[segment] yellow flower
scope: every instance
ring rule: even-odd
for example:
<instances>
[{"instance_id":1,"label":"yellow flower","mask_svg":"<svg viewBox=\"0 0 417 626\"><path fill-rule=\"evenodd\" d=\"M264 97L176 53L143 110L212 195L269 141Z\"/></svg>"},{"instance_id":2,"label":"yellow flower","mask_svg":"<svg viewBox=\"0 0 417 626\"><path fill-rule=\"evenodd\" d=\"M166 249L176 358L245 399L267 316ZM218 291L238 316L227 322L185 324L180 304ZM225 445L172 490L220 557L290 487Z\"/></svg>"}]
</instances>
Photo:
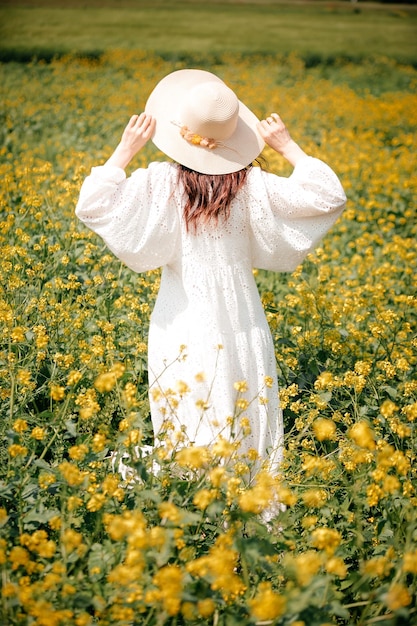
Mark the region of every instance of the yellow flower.
<instances>
[{"instance_id":1,"label":"yellow flower","mask_svg":"<svg viewBox=\"0 0 417 626\"><path fill-rule=\"evenodd\" d=\"M225 534L218 537L215 543L210 549L208 554L186 564L186 569L192 576L203 577L209 576L212 580L211 587L214 590L219 590L226 601L231 601L245 592L246 588L239 576L235 573L238 557L238 552L231 547L232 542L232 538L230 534Z\"/></svg>"},{"instance_id":2,"label":"yellow flower","mask_svg":"<svg viewBox=\"0 0 417 626\"><path fill-rule=\"evenodd\" d=\"M186 448L182 448L176 453L175 460L180 466L195 469L201 468L206 465L209 460L209 453L207 448L202 446L191 446Z\"/></svg>"},{"instance_id":3,"label":"yellow flower","mask_svg":"<svg viewBox=\"0 0 417 626\"><path fill-rule=\"evenodd\" d=\"M367 501L369 506L376 506L381 498L384 496L384 492L380 486L374 483L373 483L369 485L368 486L366 490L367 497Z\"/></svg>"},{"instance_id":4,"label":"yellow flower","mask_svg":"<svg viewBox=\"0 0 417 626\"><path fill-rule=\"evenodd\" d=\"M264 582L259 584L257 593L253 599L248 602L251 614L251 616L258 620L273 620L284 614L286 606L286 602L285 598L272 590L272 585L268 582Z\"/></svg>"},{"instance_id":5,"label":"yellow flower","mask_svg":"<svg viewBox=\"0 0 417 626\"><path fill-rule=\"evenodd\" d=\"M38 483L41 489L47 489L51 484L55 483L56 479L55 475L50 473L49 474L45 473L40 474L40 475L38 479Z\"/></svg>"},{"instance_id":6,"label":"yellow flower","mask_svg":"<svg viewBox=\"0 0 417 626\"><path fill-rule=\"evenodd\" d=\"M277 494L279 501L284 505L289 506L293 506L297 503L297 498L296 494L287 487L283 485L277 485Z\"/></svg>"},{"instance_id":7,"label":"yellow flower","mask_svg":"<svg viewBox=\"0 0 417 626\"><path fill-rule=\"evenodd\" d=\"M321 566L321 559L319 553L309 550L294 557L295 573L297 581L301 586L307 586L310 582L313 576L317 573Z\"/></svg>"},{"instance_id":8,"label":"yellow flower","mask_svg":"<svg viewBox=\"0 0 417 626\"><path fill-rule=\"evenodd\" d=\"M402 411L406 416L409 421L413 422L417 420L417 402L414 403L403 407Z\"/></svg>"},{"instance_id":9,"label":"yellow flower","mask_svg":"<svg viewBox=\"0 0 417 626\"><path fill-rule=\"evenodd\" d=\"M52 383L50 392L51 398L55 401L60 401L64 399L65 395L65 388L61 386Z\"/></svg>"},{"instance_id":10,"label":"yellow flower","mask_svg":"<svg viewBox=\"0 0 417 626\"><path fill-rule=\"evenodd\" d=\"M39 530L30 535L25 533L20 536L20 541L22 545L23 545L33 552L37 553L42 557L48 558L52 557L55 553L56 549L56 545L54 541L48 539L47 532L43 530Z\"/></svg>"},{"instance_id":11,"label":"yellow flower","mask_svg":"<svg viewBox=\"0 0 417 626\"><path fill-rule=\"evenodd\" d=\"M357 361L354 368L356 373L363 376L368 376L372 369L372 364L371 362L363 361Z\"/></svg>"},{"instance_id":12,"label":"yellow flower","mask_svg":"<svg viewBox=\"0 0 417 626\"><path fill-rule=\"evenodd\" d=\"M324 418L319 418L313 422L313 431L315 436L318 441L331 440L335 440L336 428L336 424L331 420Z\"/></svg>"},{"instance_id":13,"label":"yellow flower","mask_svg":"<svg viewBox=\"0 0 417 626\"><path fill-rule=\"evenodd\" d=\"M259 472L255 486L243 492L238 499L239 505L242 510L246 512L260 513L264 510L273 502L275 493L275 486L273 478L266 472Z\"/></svg>"},{"instance_id":14,"label":"yellow flower","mask_svg":"<svg viewBox=\"0 0 417 626\"><path fill-rule=\"evenodd\" d=\"M411 604L412 598L408 589L402 585L398 583L393 583L390 587L385 597L385 603L390 610L395 611L399 609L407 606Z\"/></svg>"},{"instance_id":15,"label":"yellow flower","mask_svg":"<svg viewBox=\"0 0 417 626\"><path fill-rule=\"evenodd\" d=\"M37 426L32 429L30 437L38 441L42 441L45 437L46 435L46 431L44 428Z\"/></svg>"},{"instance_id":16,"label":"yellow flower","mask_svg":"<svg viewBox=\"0 0 417 626\"><path fill-rule=\"evenodd\" d=\"M101 393L110 392L115 386L117 381L117 377L113 371L107 371L109 372L104 372L98 375L95 380L94 383L95 388Z\"/></svg>"},{"instance_id":17,"label":"yellow flower","mask_svg":"<svg viewBox=\"0 0 417 626\"><path fill-rule=\"evenodd\" d=\"M263 511L267 506L269 502L265 503L259 500L256 490L248 490L239 496L238 502L240 507L242 511L247 512L259 513Z\"/></svg>"},{"instance_id":18,"label":"yellow flower","mask_svg":"<svg viewBox=\"0 0 417 626\"><path fill-rule=\"evenodd\" d=\"M79 444L81 445L70 447L68 453L71 459L76 460L83 460L86 455L87 455L88 451L88 446L84 444Z\"/></svg>"},{"instance_id":19,"label":"yellow flower","mask_svg":"<svg viewBox=\"0 0 417 626\"><path fill-rule=\"evenodd\" d=\"M89 614L85 613L81 613L78 617L75 618L75 626L90 626L92 623L92 618Z\"/></svg>"},{"instance_id":20,"label":"yellow flower","mask_svg":"<svg viewBox=\"0 0 417 626\"><path fill-rule=\"evenodd\" d=\"M137 389L136 385L131 382L127 382L123 390L122 396L125 406L130 408L138 405L137 398Z\"/></svg>"},{"instance_id":21,"label":"yellow flower","mask_svg":"<svg viewBox=\"0 0 417 626\"><path fill-rule=\"evenodd\" d=\"M13 426L13 430L18 433L20 434L27 430L28 426L27 421L23 419L19 418L14 422Z\"/></svg>"},{"instance_id":22,"label":"yellow flower","mask_svg":"<svg viewBox=\"0 0 417 626\"><path fill-rule=\"evenodd\" d=\"M93 438L92 448L94 452L98 452L102 451L105 447L107 442L107 440L106 436L102 433L96 433Z\"/></svg>"},{"instance_id":23,"label":"yellow flower","mask_svg":"<svg viewBox=\"0 0 417 626\"><path fill-rule=\"evenodd\" d=\"M218 466L209 471L209 479L211 483L212 483L214 487L219 487L221 484L225 479L226 471L224 467L222 466Z\"/></svg>"},{"instance_id":24,"label":"yellow flower","mask_svg":"<svg viewBox=\"0 0 417 626\"><path fill-rule=\"evenodd\" d=\"M216 441L212 449L214 454L221 457L225 458L231 456L235 450L235 446L231 442L227 441L224 437L220 436Z\"/></svg>"},{"instance_id":25,"label":"yellow flower","mask_svg":"<svg viewBox=\"0 0 417 626\"><path fill-rule=\"evenodd\" d=\"M25 457L27 455L28 451L26 447L19 444L11 444L8 448L9 455L13 458L15 458L19 456Z\"/></svg>"},{"instance_id":26,"label":"yellow flower","mask_svg":"<svg viewBox=\"0 0 417 626\"><path fill-rule=\"evenodd\" d=\"M244 380L240 381L238 381L234 383L234 387L239 393L243 393L248 391L248 386L246 381Z\"/></svg>"},{"instance_id":27,"label":"yellow flower","mask_svg":"<svg viewBox=\"0 0 417 626\"><path fill-rule=\"evenodd\" d=\"M400 486L400 482L397 477L396 477L392 475L388 475L384 480L382 486L383 491L386 493L390 494L394 493L399 490Z\"/></svg>"},{"instance_id":28,"label":"yellow flower","mask_svg":"<svg viewBox=\"0 0 417 626\"><path fill-rule=\"evenodd\" d=\"M179 380L178 382L177 380L176 386L177 390L180 395L183 395L190 392L191 391L187 383L181 380Z\"/></svg>"},{"instance_id":29,"label":"yellow flower","mask_svg":"<svg viewBox=\"0 0 417 626\"><path fill-rule=\"evenodd\" d=\"M101 509L105 503L106 497L104 494L94 494L88 501L86 506L89 511L95 512Z\"/></svg>"},{"instance_id":30,"label":"yellow flower","mask_svg":"<svg viewBox=\"0 0 417 626\"><path fill-rule=\"evenodd\" d=\"M71 552L75 550L80 547L83 542L83 538L80 533L70 528L67 528L62 535L62 542L67 552Z\"/></svg>"},{"instance_id":31,"label":"yellow flower","mask_svg":"<svg viewBox=\"0 0 417 626\"><path fill-rule=\"evenodd\" d=\"M162 520L166 519L170 521L175 524L179 524L181 520L182 516L182 512L174 503L170 502L162 502L158 507L158 512Z\"/></svg>"},{"instance_id":32,"label":"yellow flower","mask_svg":"<svg viewBox=\"0 0 417 626\"><path fill-rule=\"evenodd\" d=\"M69 373L67 380L67 385L70 386L74 386L82 377L82 376L81 372L74 370Z\"/></svg>"},{"instance_id":33,"label":"yellow flower","mask_svg":"<svg viewBox=\"0 0 417 626\"><path fill-rule=\"evenodd\" d=\"M76 496L70 496L67 500L67 507L68 511L73 511L82 506L83 502L83 501L80 497Z\"/></svg>"},{"instance_id":34,"label":"yellow flower","mask_svg":"<svg viewBox=\"0 0 417 626\"><path fill-rule=\"evenodd\" d=\"M26 329L22 327L15 327L11 333L11 338L14 343L16 343L23 342L25 339L25 335Z\"/></svg>"},{"instance_id":35,"label":"yellow flower","mask_svg":"<svg viewBox=\"0 0 417 626\"><path fill-rule=\"evenodd\" d=\"M46 347L48 343L49 339L49 338L47 334L45 326L41 325L34 327L35 338L35 344L38 349L41 349Z\"/></svg>"},{"instance_id":36,"label":"yellow flower","mask_svg":"<svg viewBox=\"0 0 417 626\"><path fill-rule=\"evenodd\" d=\"M7 522L8 518L8 514L6 509L2 507L0 507L0 527L4 525ZM0 548L1 546L1 539L0 541Z\"/></svg>"},{"instance_id":37,"label":"yellow flower","mask_svg":"<svg viewBox=\"0 0 417 626\"><path fill-rule=\"evenodd\" d=\"M381 556L379 557L375 557L366 561L362 564L361 569L364 573L372 577L382 578L388 576L389 573L393 566L389 559L385 556Z\"/></svg>"},{"instance_id":38,"label":"yellow flower","mask_svg":"<svg viewBox=\"0 0 417 626\"><path fill-rule=\"evenodd\" d=\"M341 578L345 578L347 574L347 568L342 558L336 557L331 557L327 562L325 568L328 573L333 574Z\"/></svg>"},{"instance_id":39,"label":"yellow flower","mask_svg":"<svg viewBox=\"0 0 417 626\"><path fill-rule=\"evenodd\" d=\"M66 461L65 461L59 465L59 469L63 477L69 485L73 487L81 485L84 481L85 477L84 473L79 470L76 466Z\"/></svg>"},{"instance_id":40,"label":"yellow flower","mask_svg":"<svg viewBox=\"0 0 417 626\"><path fill-rule=\"evenodd\" d=\"M118 493L119 485L119 477L115 475L107 475L104 479L102 483L102 489L104 494L109 494L107 495L113 496Z\"/></svg>"},{"instance_id":41,"label":"yellow flower","mask_svg":"<svg viewBox=\"0 0 417 626\"><path fill-rule=\"evenodd\" d=\"M363 389L366 384L366 377L359 375L354 372L349 371L345 373L343 378L343 382L346 386L354 388L356 392L360 393Z\"/></svg>"},{"instance_id":42,"label":"yellow flower","mask_svg":"<svg viewBox=\"0 0 417 626\"><path fill-rule=\"evenodd\" d=\"M321 489L308 489L302 496L303 501L306 506L309 507L321 508L327 500L327 494L325 490Z\"/></svg>"},{"instance_id":43,"label":"yellow flower","mask_svg":"<svg viewBox=\"0 0 417 626\"><path fill-rule=\"evenodd\" d=\"M200 600L198 601L197 606L197 610L199 615L204 618L208 618L209 617L214 613L216 606L214 602L211 598L205 598L207 599Z\"/></svg>"},{"instance_id":44,"label":"yellow flower","mask_svg":"<svg viewBox=\"0 0 417 626\"><path fill-rule=\"evenodd\" d=\"M20 546L14 546L11 550L9 555L9 559L12 564L12 569L15 570L20 566L24 566L28 564L30 560L30 556L28 551L24 548Z\"/></svg>"},{"instance_id":45,"label":"yellow flower","mask_svg":"<svg viewBox=\"0 0 417 626\"><path fill-rule=\"evenodd\" d=\"M368 423L364 421L360 421L353 425L349 431L349 437L359 446L371 450L375 449L375 441L374 434L370 428Z\"/></svg>"},{"instance_id":46,"label":"yellow flower","mask_svg":"<svg viewBox=\"0 0 417 626\"><path fill-rule=\"evenodd\" d=\"M318 518L317 516L304 516L301 522L303 528L308 529L313 527L317 524Z\"/></svg>"},{"instance_id":47,"label":"yellow flower","mask_svg":"<svg viewBox=\"0 0 417 626\"><path fill-rule=\"evenodd\" d=\"M110 610L110 623L113 624L126 623L130 623L135 619L135 614L132 608L128 607L120 606L114 603Z\"/></svg>"},{"instance_id":48,"label":"yellow flower","mask_svg":"<svg viewBox=\"0 0 417 626\"><path fill-rule=\"evenodd\" d=\"M216 499L217 495L217 491L212 489L211 490L207 489L201 489L194 495L193 502L198 509L205 510L208 506L208 505Z\"/></svg>"},{"instance_id":49,"label":"yellow flower","mask_svg":"<svg viewBox=\"0 0 417 626\"><path fill-rule=\"evenodd\" d=\"M337 530L324 527L315 529L312 533L312 545L320 550L325 550L329 554L333 554L333 553L339 545L342 539L340 534Z\"/></svg>"},{"instance_id":50,"label":"yellow flower","mask_svg":"<svg viewBox=\"0 0 417 626\"><path fill-rule=\"evenodd\" d=\"M13 597L17 595L17 589L15 584L8 582L6 582L3 586L2 593L2 597L4 598L8 598Z\"/></svg>"},{"instance_id":51,"label":"yellow flower","mask_svg":"<svg viewBox=\"0 0 417 626\"><path fill-rule=\"evenodd\" d=\"M134 565L130 564L129 566L122 564L116 565L112 571L111 570L107 577L108 582L113 583L119 586L126 586L130 585L136 581L139 580L143 572L143 568L142 564L137 563ZM94 572L90 572L91 574Z\"/></svg>"},{"instance_id":52,"label":"yellow flower","mask_svg":"<svg viewBox=\"0 0 417 626\"><path fill-rule=\"evenodd\" d=\"M415 574L417 574L417 550L416 550L412 552L406 552L404 555L403 560L403 564L402 568L404 572L409 572Z\"/></svg>"},{"instance_id":53,"label":"yellow flower","mask_svg":"<svg viewBox=\"0 0 417 626\"><path fill-rule=\"evenodd\" d=\"M147 536L148 540L148 544L154 548L158 548L159 551L165 544L167 534L166 529L159 526L155 526L151 528Z\"/></svg>"},{"instance_id":54,"label":"yellow flower","mask_svg":"<svg viewBox=\"0 0 417 626\"><path fill-rule=\"evenodd\" d=\"M398 411L398 407L392 400L388 399L382 403L382 404L380 408L380 412L383 417L388 418L392 417L392 415Z\"/></svg>"},{"instance_id":55,"label":"yellow flower","mask_svg":"<svg viewBox=\"0 0 417 626\"><path fill-rule=\"evenodd\" d=\"M37 386L36 385L32 380L32 376L30 371L21 369L18 373L17 376L17 380L20 384L22 387L22 393L29 390L33 389Z\"/></svg>"},{"instance_id":56,"label":"yellow flower","mask_svg":"<svg viewBox=\"0 0 417 626\"><path fill-rule=\"evenodd\" d=\"M51 518L48 523L49 527L54 530L58 530L61 528L62 524L62 518L58 515Z\"/></svg>"},{"instance_id":57,"label":"yellow flower","mask_svg":"<svg viewBox=\"0 0 417 626\"><path fill-rule=\"evenodd\" d=\"M196 613L196 609L195 605L191 602L184 602L181 607L181 613L185 619L185 620L192 621L190 620L195 620L197 616Z\"/></svg>"},{"instance_id":58,"label":"yellow flower","mask_svg":"<svg viewBox=\"0 0 417 626\"><path fill-rule=\"evenodd\" d=\"M178 565L168 565L162 568L154 575L153 582L157 588L157 593L155 593L155 597L162 602L164 608L170 617L179 613L181 601L181 597L183 582L183 573Z\"/></svg>"},{"instance_id":59,"label":"yellow flower","mask_svg":"<svg viewBox=\"0 0 417 626\"><path fill-rule=\"evenodd\" d=\"M327 458L309 455L306 455L303 461L302 468L308 476L315 474L320 474L324 477L330 476L335 468L335 464L333 460Z\"/></svg>"},{"instance_id":60,"label":"yellow flower","mask_svg":"<svg viewBox=\"0 0 417 626\"><path fill-rule=\"evenodd\" d=\"M332 389L335 384L335 380L333 375L331 372L325 371L320 374L317 378L314 384L315 389L319 390Z\"/></svg>"}]
</instances>

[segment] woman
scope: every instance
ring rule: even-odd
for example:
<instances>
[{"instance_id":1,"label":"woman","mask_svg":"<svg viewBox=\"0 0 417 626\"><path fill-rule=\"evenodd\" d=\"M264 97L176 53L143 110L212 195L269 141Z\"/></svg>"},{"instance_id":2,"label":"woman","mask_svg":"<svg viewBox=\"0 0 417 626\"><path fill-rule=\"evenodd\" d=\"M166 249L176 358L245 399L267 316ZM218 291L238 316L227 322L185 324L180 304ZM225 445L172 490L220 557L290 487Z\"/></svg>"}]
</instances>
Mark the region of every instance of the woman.
<instances>
[{"instance_id":1,"label":"woman","mask_svg":"<svg viewBox=\"0 0 417 626\"><path fill-rule=\"evenodd\" d=\"M168 443L209 445L221 438L240 441L240 452L266 462L270 471L276 472L282 455L283 425L279 403L274 346L253 276L253 267L286 272L294 270L321 239L342 212L346 198L336 174L323 162L307 155L293 140L277 113L260 122L225 83L209 72L191 69L175 71L164 78L150 94L144 113L131 117L120 142L105 165L93 168L82 187L75 214L104 240L113 253L136 273L162 267L161 286L150 323L148 357L151 416L156 440ZM266 143L294 166L293 175L284 179L252 165ZM149 139L174 162L152 163L126 178L124 169Z\"/></svg>"}]
</instances>

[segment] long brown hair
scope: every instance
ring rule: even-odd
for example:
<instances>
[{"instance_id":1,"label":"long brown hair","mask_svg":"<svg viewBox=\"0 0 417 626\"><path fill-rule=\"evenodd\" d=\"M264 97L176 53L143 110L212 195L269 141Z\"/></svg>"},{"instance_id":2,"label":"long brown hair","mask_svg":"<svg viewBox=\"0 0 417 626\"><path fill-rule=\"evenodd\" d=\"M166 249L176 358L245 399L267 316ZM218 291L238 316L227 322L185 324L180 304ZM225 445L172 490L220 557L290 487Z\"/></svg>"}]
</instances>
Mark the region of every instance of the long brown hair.
<instances>
[{"instance_id":1,"label":"long brown hair","mask_svg":"<svg viewBox=\"0 0 417 626\"><path fill-rule=\"evenodd\" d=\"M197 232L199 226L211 222L217 225L221 217L225 222L230 214L230 205L239 190L245 182L250 166L234 173L219 175L202 174L179 164L178 169L178 179L183 186L186 194L187 200L183 210L183 214L187 231Z\"/></svg>"}]
</instances>

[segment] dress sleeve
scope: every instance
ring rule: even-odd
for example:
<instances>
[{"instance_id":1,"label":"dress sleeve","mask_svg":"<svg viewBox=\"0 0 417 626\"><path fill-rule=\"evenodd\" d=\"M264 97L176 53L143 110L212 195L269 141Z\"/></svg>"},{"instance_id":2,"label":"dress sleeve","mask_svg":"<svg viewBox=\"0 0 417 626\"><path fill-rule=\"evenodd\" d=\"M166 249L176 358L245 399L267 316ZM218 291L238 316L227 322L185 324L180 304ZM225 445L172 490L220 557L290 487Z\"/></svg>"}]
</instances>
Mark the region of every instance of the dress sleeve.
<instances>
[{"instance_id":1,"label":"dress sleeve","mask_svg":"<svg viewBox=\"0 0 417 626\"><path fill-rule=\"evenodd\" d=\"M258 168L253 168L253 184L249 185L250 197L248 201L250 205L251 241L253 267L278 271L294 271L307 255L315 248L343 211L346 201L346 196L338 178L331 168L320 160L312 157L305 157L297 163L291 175L287 178L264 172Z\"/></svg>"},{"instance_id":2,"label":"dress sleeve","mask_svg":"<svg viewBox=\"0 0 417 626\"><path fill-rule=\"evenodd\" d=\"M167 163L152 163L148 168L138 169L128 179L123 169L107 165L92 168L91 172L82 185L75 213L82 222L101 237L112 252L131 269L137 272L142 272L157 268L170 263L175 257L179 232L179 222L173 185L175 175L172 164Z\"/></svg>"}]
</instances>

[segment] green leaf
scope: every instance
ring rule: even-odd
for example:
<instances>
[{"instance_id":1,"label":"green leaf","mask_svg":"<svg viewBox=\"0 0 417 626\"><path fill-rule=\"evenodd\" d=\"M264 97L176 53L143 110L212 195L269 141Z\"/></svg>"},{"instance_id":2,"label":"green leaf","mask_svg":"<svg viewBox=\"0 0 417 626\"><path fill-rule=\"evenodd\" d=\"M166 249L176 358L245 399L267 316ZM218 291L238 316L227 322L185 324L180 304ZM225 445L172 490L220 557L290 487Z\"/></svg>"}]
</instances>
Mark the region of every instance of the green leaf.
<instances>
[{"instance_id":1,"label":"green leaf","mask_svg":"<svg viewBox=\"0 0 417 626\"><path fill-rule=\"evenodd\" d=\"M37 494L39 490L39 487L37 483L30 483L23 489L22 496L23 499L26 500L30 499L33 495Z\"/></svg>"},{"instance_id":2,"label":"green leaf","mask_svg":"<svg viewBox=\"0 0 417 626\"><path fill-rule=\"evenodd\" d=\"M331 610L331 614L347 619L348 619L350 615L349 611L345 608L344 608L340 602L334 601L330 603Z\"/></svg>"},{"instance_id":3,"label":"green leaf","mask_svg":"<svg viewBox=\"0 0 417 626\"><path fill-rule=\"evenodd\" d=\"M394 400L398 397L398 391L397 389L387 385L384 385L380 388L384 390L385 390L390 397Z\"/></svg>"},{"instance_id":4,"label":"green leaf","mask_svg":"<svg viewBox=\"0 0 417 626\"><path fill-rule=\"evenodd\" d=\"M73 437L76 438L78 434L77 428L77 424L71 420L66 420L65 423L66 428L68 433Z\"/></svg>"},{"instance_id":5,"label":"green leaf","mask_svg":"<svg viewBox=\"0 0 417 626\"><path fill-rule=\"evenodd\" d=\"M354 583L354 581L350 579L346 579L348 580L343 580L339 585L341 590L343 590L347 589L353 585Z\"/></svg>"},{"instance_id":6,"label":"green leaf","mask_svg":"<svg viewBox=\"0 0 417 626\"><path fill-rule=\"evenodd\" d=\"M48 509L40 502L37 508L32 510L24 516L24 521L25 525L34 522L38 522L38 524L46 524L54 517L60 516L60 511L56 509Z\"/></svg>"}]
</instances>

